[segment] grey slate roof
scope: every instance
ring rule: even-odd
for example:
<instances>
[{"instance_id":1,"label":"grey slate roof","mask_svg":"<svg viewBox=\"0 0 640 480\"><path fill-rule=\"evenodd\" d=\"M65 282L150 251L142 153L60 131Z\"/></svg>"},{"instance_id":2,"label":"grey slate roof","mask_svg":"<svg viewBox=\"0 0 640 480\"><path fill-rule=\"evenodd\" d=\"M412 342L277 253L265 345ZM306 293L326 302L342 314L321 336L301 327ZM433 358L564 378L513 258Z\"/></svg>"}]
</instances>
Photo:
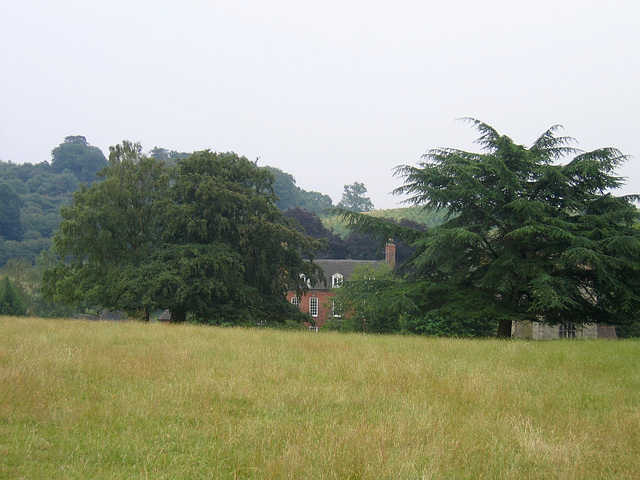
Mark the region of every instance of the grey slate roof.
<instances>
[{"instance_id":1,"label":"grey slate roof","mask_svg":"<svg viewBox=\"0 0 640 480\"><path fill-rule=\"evenodd\" d=\"M351 277L355 268L362 265L369 265L375 267L386 264L386 260L345 260L323 259L313 261L322 268L325 277L327 281L327 285L325 286L324 282L320 282L315 285L311 286L310 290L323 290L331 288L331 279L333 275L337 273L343 276L344 281L348 281Z\"/></svg>"}]
</instances>

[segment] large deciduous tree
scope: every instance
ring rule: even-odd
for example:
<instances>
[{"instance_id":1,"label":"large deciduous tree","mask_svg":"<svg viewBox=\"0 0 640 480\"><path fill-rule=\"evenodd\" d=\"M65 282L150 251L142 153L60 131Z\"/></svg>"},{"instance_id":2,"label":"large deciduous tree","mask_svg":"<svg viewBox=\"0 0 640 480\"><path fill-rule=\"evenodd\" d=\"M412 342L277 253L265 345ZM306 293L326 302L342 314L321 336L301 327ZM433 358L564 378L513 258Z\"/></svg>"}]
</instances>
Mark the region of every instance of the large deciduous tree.
<instances>
[{"instance_id":1,"label":"large deciduous tree","mask_svg":"<svg viewBox=\"0 0 640 480\"><path fill-rule=\"evenodd\" d=\"M286 289L302 290L306 285L300 273L315 282L320 271L317 266L302 259L311 257L322 244L296 230L293 221L285 217L276 206L272 185L274 180L271 173L245 158L232 153L217 153L203 151L179 162L165 211L164 249L160 252L167 265L179 264L166 272L169 297L173 303L170 307L181 318L188 310L213 322L238 322L263 319L280 320L297 314L285 300Z\"/></svg>"},{"instance_id":2,"label":"large deciduous tree","mask_svg":"<svg viewBox=\"0 0 640 480\"><path fill-rule=\"evenodd\" d=\"M313 263L303 260L302 256L312 256L319 243L296 230L276 207L272 187L273 178L268 171L235 154L221 154L204 151L180 160L175 168L169 167L161 160L144 157L138 144L124 143L111 149L110 166L103 171L104 181L75 193L73 205L62 212L63 221L54 243L63 260L45 275L50 295L61 300L83 300L112 309L135 310L139 309L170 308L173 321L184 321L190 312L196 320L211 323L241 323L263 319L281 320L298 314L284 299L287 288L302 290L307 286L300 274L316 280L320 271Z\"/></svg>"},{"instance_id":3,"label":"large deciduous tree","mask_svg":"<svg viewBox=\"0 0 640 480\"><path fill-rule=\"evenodd\" d=\"M89 186L83 185L80 190L74 193L73 204L61 209L62 220L58 233L54 238L55 249L62 259L58 264L44 272L45 292L54 300L64 302L86 301L91 305L130 311L141 309L146 313L157 304L148 290L146 279L142 277L142 266L147 267L160 243L162 228L161 207L160 203L167 195L169 173L163 162L142 155L140 145L126 141L110 149L109 166L100 173L104 181Z\"/></svg>"},{"instance_id":4,"label":"large deciduous tree","mask_svg":"<svg viewBox=\"0 0 640 480\"><path fill-rule=\"evenodd\" d=\"M573 139L556 135L559 126L551 127L528 148L517 144L485 123L470 119L480 134L479 143L484 152L474 153L448 148L429 151L418 166L399 166L396 171L406 182L395 192L409 195L409 202L430 209L444 210L448 216L446 222L421 234L345 212L354 224L386 236L403 236L412 239L417 251L402 273L405 282L393 292L408 330L428 332L435 322L457 322L462 325L497 322L497 336L510 337L512 321L531 320L557 324L607 323L618 324L638 319L640 315L640 231L637 227L638 211L634 203L638 196L614 196L611 192L624 183L615 170L627 158L614 148L603 148L584 153L573 147Z\"/></svg>"}]
</instances>

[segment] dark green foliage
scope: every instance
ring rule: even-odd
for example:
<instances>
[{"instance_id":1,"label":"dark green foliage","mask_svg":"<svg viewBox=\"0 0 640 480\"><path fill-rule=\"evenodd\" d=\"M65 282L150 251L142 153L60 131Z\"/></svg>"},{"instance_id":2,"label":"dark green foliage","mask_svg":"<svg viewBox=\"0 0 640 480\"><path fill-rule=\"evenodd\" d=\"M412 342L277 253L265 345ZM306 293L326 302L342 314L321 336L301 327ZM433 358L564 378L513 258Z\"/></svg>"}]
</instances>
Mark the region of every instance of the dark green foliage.
<instances>
[{"instance_id":1,"label":"dark green foliage","mask_svg":"<svg viewBox=\"0 0 640 480\"><path fill-rule=\"evenodd\" d=\"M491 318L478 318L467 316L458 316L453 313L447 315L447 311L436 314L427 313L422 317L411 317L403 319L402 326L404 332L435 336L462 337L485 337L494 336L496 332L495 323Z\"/></svg>"},{"instance_id":2,"label":"dark green foliage","mask_svg":"<svg viewBox=\"0 0 640 480\"><path fill-rule=\"evenodd\" d=\"M8 276L5 276L0 286L0 314L18 316L22 316L27 314L27 310L22 300L13 287Z\"/></svg>"},{"instance_id":3,"label":"dark green foliage","mask_svg":"<svg viewBox=\"0 0 640 480\"><path fill-rule=\"evenodd\" d=\"M342 317L340 329L344 331L361 331L365 333L394 333L400 331L399 317L396 302L380 302L380 291L390 291L394 289L395 280L389 274L388 268L384 266L378 267L364 266L355 270L350 281L344 283L337 293L336 300L342 311Z\"/></svg>"},{"instance_id":4,"label":"dark green foliage","mask_svg":"<svg viewBox=\"0 0 640 480\"><path fill-rule=\"evenodd\" d=\"M269 171L244 158L232 153L221 154L204 151L179 162L166 210L164 240L175 246L175 256L184 256L182 252L194 248L206 248L210 253L210 265L214 264L223 271L217 276L219 285L206 285L192 290L195 295L213 296L214 301L200 303L198 308L184 301L184 306L209 322L228 322L236 318L284 320L283 313L292 311L284 298L287 289L303 289L306 283L299 277L302 272L312 281L318 278L319 271L316 266L302 260L301 255L310 259L321 244L298 231L275 205L276 198L272 187L273 177ZM190 271L199 272L197 267Z\"/></svg>"},{"instance_id":5,"label":"dark green foliage","mask_svg":"<svg viewBox=\"0 0 640 480\"><path fill-rule=\"evenodd\" d=\"M618 338L640 338L640 320L636 320L629 322L623 323L616 326L616 334Z\"/></svg>"},{"instance_id":6,"label":"dark green foliage","mask_svg":"<svg viewBox=\"0 0 640 480\"><path fill-rule=\"evenodd\" d=\"M54 240L55 249L63 260L45 271L45 291L49 297L57 301L68 302L86 301L91 304L129 311L152 308L154 304L153 297L141 295L146 289L141 267L146 264L155 252L161 236L161 212L159 203L167 193L168 183L168 173L163 162L139 155L139 145L125 142L110 153L110 166L103 171L104 180L89 187L85 185L74 194L73 204L61 210L63 221Z\"/></svg>"},{"instance_id":7,"label":"dark green foliage","mask_svg":"<svg viewBox=\"0 0 640 480\"><path fill-rule=\"evenodd\" d=\"M385 242L381 242L369 234L356 232L352 232L342 238L326 228L316 213L307 211L299 208L284 211L285 216L296 220L302 231L313 238L327 240L328 248L317 253L317 258L328 259L380 260L384 258L383 246ZM413 252L412 248L401 242L397 242L396 261L401 263L407 260ZM410 227L420 230L424 230L425 226L409 220L402 219L398 222L390 220L403 226Z\"/></svg>"},{"instance_id":8,"label":"dark green foliage","mask_svg":"<svg viewBox=\"0 0 640 480\"><path fill-rule=\"evenodd\" d=\"M640 314L640 232L636 227L638 212L633 203L635 196L615 197L608 191L620 187L622 180L614 171L626 158L616 149L606 148L584 153L570 147L572 139L554 136L559 127L550 128L529 148L518 145L482 122L471 120L481 134L478 142L487 153L478 154L452 149L441 149L428 152L419 166L401 166L396 170L406 181L396 192L410 195L410 203L446 212L448 221L420 235L348 213L343 214L363 229L409 239L417 249L413 259L399 272L416 293L405 296L421 314L415 318L450 319L467 324L471 321L484 322L488 319L498 323L498 336L509 336L512 320L540 320L553 324L563 322L616 324L638 318Z\"/></svg>"},{"instance_id":9,"label":"dark green foliage","mask_svg":"<svg viewBox=\"0 0 640 480\"><path fill-rule=\"evenodd\" d=\"M0 183L6 183L19 197L20 208L19 215L23 235L9 240L3 233L4 229L0 227L0 267L10 258L26 258L33 262L41 251L48 249L52 246L51 238L61 219L59 211L62 206L71 202L73 193L81 181L91 182L97 180L96 172L107 164L101 151L95 147L89 146L84 137L67 137L64 143L55 149L55 167L46 162L17 164L0 161ZM5 208L0 208L0 217L9 213Z\"/></svg>"},{"instance_id":10,"label":"dark green foliage","mask_svg":"<svg viewBox=\"0 0 640 480\"><path fill-rule=\"evenodd\" d=\"M311 212L321 212L329 209L333 206L331 198L327 195L312 191L305 191L296 185L296 181L292 175L273 167L265 167L274 176L273 189L277 198L276 204L282 211L298 208Z\"/></svg>"},{"instance_id":11,"label":"dark green foliage","mask_svg":"<svg viewBox=\"0 0 640 480\"><path fill-rule=\"evenodd\" d=\"M48 301L42 295L41 289L42 271L55 260L52 252L44 251L37 258L35 264L23 257L13 258L8 261L0 270L0 275L5 275L9 277L13 288L30 314L41 317L69 317L74 313L69 307Z\"/></svg>"},{"instance_id":12,"label":"dark green foliage","mask_svg":"<svg viewBox=\"0 0 640 480\"><path fill-rule=\"evenodd\" d=\"M22 241L24 230L21 219L20 210L22 203L20 198L8 184L4 183L0 183L0 239L18 241Z\"/></svg>"},{"instance_id":13,"label":"dark green foliage","mask_svg":"<svg viewBox=\"0 0 640 480\"><path fill-rule=\"evenodd\" d=\"M155 159L164 161L167 165L171 166L175 165L176 161L180 159L189 157L192 153L183 152L179 152L174 150L170 150L163 148L155 147L149 152L151 157Z\"/></svg>"},{"instance_id":14,"label":"dark green foliage","mask_svg":"<svg viewBox=\"0 0 640 480\"><path fill-rule=\"evenodd\" d=\"M188 317L204 323L239 324L261 320L283 321L299 314L286 301L284 295L288 288L303 290L307 284L299 277L302 272L312 281L318 278L319 270L314 264L302 260L302 256L311 258L321 244L295 229L276 207L272 186L273 178L268 171L235 154L221 154L204 151L180 160L175 167L168 167L164 161L143 156L139 145L126 142L111 149L110 166L103 171L104 181L75 192L73 205L62 210L63 221L55 238L55 247L63 260L45 272L47 291L52 298L70 302L82 300L114 310L141 311L170 308L173 321L186 321Z\"/></svg>"},{"instance_id":15,"label":"dark green foliage","mask_svg":"<svg viewBox=\"0 0 640 480\"><path fill-rule=\"evenodd\" d=\"M326 241L326 247L317 253L316 258L326 259L329 258L345 258L344 240L325 227L320 218L315 212L311 212L297 207L285 211L283 215L297 222L297 227L300 231L313 238Z\"/></svg>"},{"instance_id":16,"label":"dark green foliage","mask_svg":"<svg viewBox=\"0 0 640 480\"><path fill-rule=\"evenodd\" d=\"M55 149L55 167L46 162L17 164L0 161L0 183L4 184L19 198L19 223L16 223L16 212L9 208L0 208L0 222L5 220L9 223L0 229L0 268L10 258L26 258L33 262L42 251L47 250L52 246L52 237L61 220L60 211L61 207L72 203L72 195L82 181L89 183L100 181L100 176L95 174L106 164L103 154L94 147L90 146L84 137L76 136L66 138L64 143ZM295 181L292 176L276 169L270 169L280 180L275 183L273 188L290 185L294 189L295 197L294 203L314 212L331 207L331 197L315 192L307 192L295 186ZM169 166L173 166L177 160L187 157L191 154L157 147L151 150L151 156ZM126 141L112 153L117 158L126 155L143 155L141 146ZM84 157L88 150L89 161ZM16 226L21 226L21 230L15 230Z\"/></svg>"},{"instance_id":17,"label":"dark green foliage","mask_svg":"<svg viewBox=\"0 0 640 480\"><path fill-rule=\"evenodd\" d=\"M85 182L90 183L97 180L96 174L107 165L106 158L100 149L94 146L90 146L85 137L81 136L67 136L62 144L52 150L52 158L51 167L53 172L59 174L67 170L74 174L80 182Z\"/></svg>"},{"instance_id":18,"label":"dark green foliage","mask_svg":"<svg viewBox=\"0 0 640 480\"><path fill-rule=\"evenodd\" d=\"M419 282L408 282L390 272L386 267L375 268L365 266L355 273L350 281L344 283L342 288L337 291L339 300L345 312L339 329L347 331L364 331L368 333L408 333L437 336L478 337L494 335L496 331L495 320L486 317L462 316L454 308L437 311L432 309L429 300L430 293L423 290L424 285Z\"/></svg>"}]
</instances>

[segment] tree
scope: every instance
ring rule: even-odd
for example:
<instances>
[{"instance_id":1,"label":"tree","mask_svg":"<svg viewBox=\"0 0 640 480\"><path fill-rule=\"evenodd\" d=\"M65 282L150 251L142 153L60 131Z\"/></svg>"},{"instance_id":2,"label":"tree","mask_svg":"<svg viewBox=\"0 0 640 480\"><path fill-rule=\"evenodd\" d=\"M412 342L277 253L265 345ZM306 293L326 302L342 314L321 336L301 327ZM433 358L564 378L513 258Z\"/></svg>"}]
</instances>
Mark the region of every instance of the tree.
<instances>
[{"instance_id":1,"label":"tree","mask_svg":"<svg viewBox=\"0 0 640 480\"><path fill-rule=\"evenodd\" d=\"M530 320L558 324L606 323L611 324L629 323L640 317L640 231L636 227L639 215L634 203L638 196L613 196L610 191L621 186L623 180L614 171L627 158L614 148L603 148L585 153L572 146L573 138L555 136L559 126L550 128L528 148L517 144L485 123L470 119L480 134L479 143L485 153L472 153L450 148L429 151L418 166L399 166L396 173L406 180L396 193L408 194L410 204L446 211L447 219L442 225L429 229L423 234L344 212L353 224L381 235L404 236L412 240L417 251L401 273L406 282L398 292L407 301L402 313L408 315L415 331L450 318L462 324L496 322L498 337L510 337L512 321Z\"/></svg>"},{"instance_id":2,"label":"tree","mask_svg":"<svg viewBox=\"0 0 640 480\"><path fill-rule=\"evenodd\" d=\"M71 303L83 301L113 309L131 311L142 310L145 318L156 303L149 293L142 271L143 266L147 268L160 242L162 225L161 202L168 193L169 172L162 161L142 156L140 145L125 141L119 145L111 148L109 164L101 173L104 180L89 187L85 185L78 191L74 193L73 204L61 209L62 220L58 234L54 238L54 248L61 258L59 263L44 272L45 292L49 298L55 301Z\"/></svg>"},{"instance_id":3,"label":"tree","mask_svg":"<svg viewBox=\"0 0 640 480\"><path fill-rule=\"evenodd\" d=\"M7 240L22 241L24 230L21 220L21 212L22 202L19 196L13 190L10 186L5 183L0 183L0 238Z\"/></svg>"},{"instance_id":4,"label":"tree","mask_svg":"<svg viewBox=\"0 0 640 480\"><path fill-rule=\"evenodd\" d=\"M392 298L385 297L385 301L379 301L381 291L393 290L398 280L391 275L387 265L374 266L370 264L356 267L349 281L343 283L342 287L336 290L337 294L335 301L339 304L343 314L339 328L344 331L371 333L396 333L400 331L400 317L397 313L399 307Z\"/></svg>"},{"instance_id":5,"label":"tree","mask_svg":"<svg viewBox=\"0 0 640 480\"><path fill-rule=\"evenodd\" d=\"M310 257L320 244L296 230L277 208L271 186L273 178L268 171L235 154L221 154L204 151L179 161L175 168L169 167L163 161L143 156L138 144L124 143L111 149L110 164L102 173L104 181L76 192L73 205L62 210L63 220L54 245L61 258L60 263L44 272L48 295L56 300L84 301L111 309L148 312L156 308L170 308L173 321L183 322L191 313L197 321L209 323L242 323L258 319L281 320L298 314L284 299L287 288L303 289L307 286L300 274L312 280L317 279L320 271L313 263L302 260L302 255Z\"/></svg>"},{"instance_id":6,"label":"tree","mask_svg":"<svg viewBox=\"0 0 640 480\"><path fill-rule=\"evenodd\" d=\"M11 283L11 287L18 296L18 301L22 303L23 308L16 309L19 312L28 312L33 315L40 317L69 317L75 312L71 309L65 306L48 302L44 299L41 293L42 275L45 264L50 260L54 260L55 256L50 251L43 251L36 260L35 264L23 256L10 259L5 266L0 269L0 276L8 276Z\"/></svg>"},{"instance_id":7,"label":"tree","mask_svg":"<svg viewBox=\"0 0 640 480\"><path fill-rule=\"evenodd\" d=\"M277 196L276 205L283 211L292 209L300 206L301 200L301 189L296 184L296 180L292 175L273 167L265 167L270 171L274 178L273 189Z\"/></svg>"},{"instance_id":8,"label":"tree","mask_svg":"<svg viewBox=\"0 0 640 480\"><path fill-rule=\"evenodd\" d=\"M273 167L265 167L271 172L274 177L273 189L277 197L276 204L283 211L297 208L301 208L310 212L318 212L329 209L333 206L331 198L327 195L311 191L306 191L297 186L295 178L291 175Z\"/></svg>"},{"instance_id":9,"label":"tree","mask_svg":"<svg viewBox=\"0 0 640 480\"><path fill-rule=\"evenodd\" d=\"M96 173L107 165L106 158L100 149L89 144L84 136L67 136L62 144L52 150L52 158L51 167L54 173L61 173L66 169L70 171L82 182L91 183L97 180Z\"/></svg>"},{"instance_id":10,"label":"tree","mask_svg":"<svg viewBox=\"0 0 640 480\"><path fill-rule=\"evenodd\" d=\"M300 203L300 207L309 211L316 212L322 212L327 210L333 207L333 205L331 197L325 194L319 192L313 191L307 191L301 188L301 194L302 198Z\"/></svg>"},{"instance_id":11,"label":"tree","mask_svg":"<svg viewBox=\"0 0 640 480\"><path fill-rule=\"evenodd\" d=\"M28 314L24 303L13 287L8 276L5 276L0 287L0 314L7 315L21 316Z\"/></svg>"},{"instance_id":12,"label":"tree","mask_svg":"<svg viewBox=\"0 0 640 480\"><path fill-rule=\"evenodd\" d=\"M369 197L363 196L367 193L367 189L363 183L356 182L349 185L344 185L344 190L341 201L338 205L338 207L355 212L366 212L373 211L374 207Z\"/></svg>"},{"instance_id":13,"label":"tree","mask_svg":"<svg viewBox=\"0 0 640 480\"><path fill-rule=\"evenodd\" d=\"M180 159L190 157L191 153L184 152L180 152L159 147L155 147L149 151L150 156L158 160L162 160L168 165L174 165L176 161Z\"/></svg>"},{"instance_id":14,"label":"tree","mask_svg":"<svg viewBox=\"0 0 640 480\"><path fill-rule=\"evenodd\" d=\"M286 301L285 294L290 288L300 291L306 288L306 278L315 283L322 273L318 266L302 258L313 258L314 252L323 245L296 229L292 220L286 218L276 206L276 199L272 186L274 179L269 171L234 153L215 153L204 150L180 162L165 210L164 247L160 256L170 268L165 270L164 293L177 320L183 320L189 311L204 321L212 323L240 323L259 320L283 321L288 317L297 316L299 312Z\"/></svg>"},{"instance_id":15,"label":"tree","mask_svg":"<svg viewBox=\"0 0 640 480\"><path fill-rule=\"evenodd\" d=\"M298 207L284 211L284 215L289 218L294 219L297 223L297 227L300 231L313 238L326 241L326 248L316 254L316 258L344 258L344 241L330 230L325 227L320 218L315 212L311 212Z\"/></svg>"}]
</instances>

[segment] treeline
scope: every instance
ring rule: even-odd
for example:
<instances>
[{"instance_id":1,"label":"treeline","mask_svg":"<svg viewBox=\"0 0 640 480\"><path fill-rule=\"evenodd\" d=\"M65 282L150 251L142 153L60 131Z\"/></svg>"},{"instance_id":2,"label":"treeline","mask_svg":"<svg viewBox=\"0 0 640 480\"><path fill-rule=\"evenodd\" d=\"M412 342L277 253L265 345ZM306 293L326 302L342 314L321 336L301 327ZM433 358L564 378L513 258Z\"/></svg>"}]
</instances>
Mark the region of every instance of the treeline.
<instances>
[{"instance_id":1,"label":"treeline","mask_svg":"<svg viewBox=\"0 0 640 480\"><path fill-rule=\"evenodd\" d=\"M102 151L88 142L84 136L70 136L65 138L64 142L52 150L51 162L17 164L0 160L0 267L6 264L9 259L25 259L34 264L40 252L50 249L52 238L61 220L60 208L71 203L74 194L81 184L89 185L102 179L97 175L108 163ZM297 186L295 178L290 174L274 167L265 167L274 177L273 189L277 198L276 205L281 211L292 211L287 215L300 221L313 237L327 239L332 247L322 255L337 258L372 259L379 257L378 246L370 237L359 234L351 234L331 211L334 206L331 196L315 191L307 191ZM150 157L162 161L168 166L173 166L181 159L189 157L190 153L155 147L148 152ZM413 209L399 209L388 217L401 221L403 215L410 216L414 223L429 223L429 217ZM355 182L355 187L361 187L360 196L353 197L354 186L345 184L345 196L354 204L372 205L362 184ZM315 223L322 222L326 228L311 227L309 222Z\"/></svg>"},{"instance_id":2,"label":"treeline","mask_svg":"<svg viewBox=\"0 0 640 480\"><path fill-rule=\"evenodd\" d=\"M148 320L153 311L169 309L172 322L191 321L212 324L252 324L263 321L301 320L302 313L287 301L283 293L290 289L302 290L308 281L314 283L320 280L322 273L318 265L308 261L323 243L304 234L276 207L272 173L245 158L232 153L197 152L172 166L142 153L140 145L126 142L110 149L109 164L100 175L104 178L90 187L84 186L74 194L73 204L61 209L62 221L54 240L54 248L60 259L44 271L43 282L46 297L67 304L84 302Z\"/></svg>"},{"instance_id":3,"label":"treeline","mask_svg":"<svg viewBox=\"0 0 640 480\"><path fill-rule=\"evenodd\" d=\"M395 191L409 196L411 204L446 213L445 222L424 232L366 215L345 211L342 217L360 231L368 232L380 239L397 238L406 240L417 249L409 260L389 274L366 273L345 283L337 293L345 319L339 327L358 331L431 335L512 337L513 322L541 322L559 327L560 332L573 332L583 324L617 325L620 336L635 336L640 320L640 232L638 225L640 214L634 202L638 196L616 196L610 193L624 183L615 171L628 158L615 148L603 148L587 152L576 149L572 138L554 135L560 127L551 127L528 148L499 133L492 127L478 120L468 119L481 135L476 143L482 147L481 154L450 148L430 150L417 166L407 165L397 167L396 172L404 178L404 185Z\"/></svg>"},{"instance_id":4,"label":"treeline","mask_svg":"<svg viewBox=\"0 0 640 480\"><path fill-rule=\"evenodd\" d=\"M104 169L110 164L102 151L88 142L84 136L70 136L51 151L51 160L35 164L18 164L0 160L0 273L11 279L12 286L30 314L42 316L64 316L80 310L91 311L92 306L88 304L76 304L73 309L65 305L45 300L41 290L42 272L56 262L56 254L52 252L53 237L61 222L61 208L72 204L75 192L104 180ZM273 179L272 187L275 195L275 204L286 217L295 221L299 231L312 238L323 241L324 247L316 254L316 258L355 259L379 259L383 257L379 242L370 235L348 231L332 212L333 201L328 195L299 188L293 175L273 167L260 167L269 172ZM352 206L353 210L368 211L373 205L366 195L365 185L357 183L346 186L340 206ZM145 155L171 168L194 154L155 147ZM395 210L392 215L398 223L421 229L425 227L414 220L401 219L402 214ZM410 255L410 248L400 243L398 247L398 259L400 263ZM119 151L120 145L111 148L112 154L123 156L126 152ZM407 209L407 215L420 216L415 209Z\"/></svg>"},{"instance_id":5,"label":"treeline","mask_svg":"<svg viewBox=\"0 0 640 480\"><path fill-rule=\"evenodd\" d=\"M50 248L53 235L60 222L60 207L71 202L73 193L81 183L90 184L98 180L96 173L107 165L105 156L98 147L91 146L83 136L68 136L62 144L52 150L51 162L17 164L9 162L0 161L0 267L12 258L23 258L33 262L42 251Z\"/></svg>"}]
</instances>

